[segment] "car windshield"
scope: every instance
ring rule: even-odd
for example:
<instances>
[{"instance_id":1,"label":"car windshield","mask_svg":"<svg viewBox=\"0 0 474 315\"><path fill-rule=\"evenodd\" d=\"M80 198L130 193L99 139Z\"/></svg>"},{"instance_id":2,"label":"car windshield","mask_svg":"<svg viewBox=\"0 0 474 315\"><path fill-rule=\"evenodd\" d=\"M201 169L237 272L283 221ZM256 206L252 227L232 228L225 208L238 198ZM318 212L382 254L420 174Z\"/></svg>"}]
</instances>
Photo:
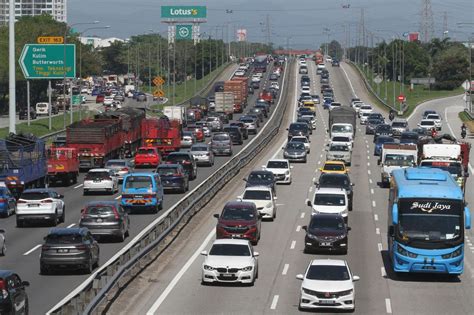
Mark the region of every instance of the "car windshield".
<instances>
[{"instance_id":1,"label":"car windshield","mask_svg":"<svg viewBox=\"0 0 474 315\"><path fill-rule=\"evenodd\" d=\"M253 181L257 180L260 181L268 181L273 180L273 178L272 173L257 172L253 172L249 174L248 180Z\"/></svg>"},{"instance_id":2,"label":"car windshield","mask_svg":"<svg viewBox=\"0 0 474 315\"><path fill-rule=\"evenodd\" d=\"M285 161L269 161L266 167L269 168L277 168L288 169L288 163Z\"/></svg>"},{"instance_id":3,"label":"car windshield","mask_svg":"<svg viewBox=\"0 0 474 315\"><path fill-rule=\"evenodd\" d=\"M230 140L230 139L229 135L225 134L216 134L218 135L214 135L212 140L219 141L225 141Z\"/></svg>"},{"instance_id":4,"label":"car windshield","mask_svg":"<svg viewBox=\"0 0 474 315\"><path fill-rule=\"evenodd\" d=\"M251 208L239 207L225 207L222 213L222 214L221 218L225 220L247 221L254 220L256 219L256 215L255 210Z\"/></svg>"},{"instance_id":5,"label":"car windshield","mask_svg":"<svg viewBox=\"0 0 474 315\"><path fill-rule=\"evenodd\" d=\"M314 199L314 204L316 205L329 206L344 206L345 204L345 196L342 194L334 194L316 193Z\"/></svg>"},{"instance_id":6,"label":"car windshield","mask_svg":"<svg viewBox=\"0 0 474 315\"><path fill-rule=\"evenodd\" d=\"M434 126L434 121L430 120L423 120L425 121L421 121L420 125L423 126Z\"/></svg>"},{"instance_id":7,"label":"car windshield","mask_svg":"<svg viewBox=\"0 0 474 315\"><path fill-rule=\"evenodd\" d=\"M110 160L106 163L106 167L121 167L126 166L126 161L110 161Z\"/></svg>"},{"instance_id":8,"label":"car windshield","mask_svg":"<svg viewBox=\"0 0 474 315\"><path fill-rule=\"evenodd\" d=\"M349 151L349 147L346 145L340 145L334 144L330 146L329 151L334 151L347 152Z\"/></svg>"},{"instance_id":9,"label":"car windshield","mask_svg":"<svg viewBox=\"0 0 474 315\"><path fill-rule=\"evenodd\" d=\"M337 218L337 217L330 216L332 217L326 217L322 215L321 215L314 217L311 221L309 228L312 229L333 230L343 230L344 228L344 221L342 217Z\"/></svg>"},{"instance_id":10,"label":"car windshield","mask_svg":"<svg viewBox=\"0 0 474 315\"><path fill-rule=\"evenodd\" d=\"M388 154L386 156L385 154L385 159L384 164L388 166L412 166L414 162L414 156L410 155Z\"/></svg>"},{"instance_id":11,"label":"car windshield","mask_svg":"<svg viewBox=\"0 0 474 315\"><path fill-rule=\"evenodd\" d=\"M110 173L107 171L95 171L93 172L88 172L85 178L87 180L98 180L103 179L110 178Z\"/></svg>"},{"instance_id":12,"label":"car windshield","mask_svg":"<svg viewBox=\"0 0 474 315\"><path fill-rule=\"evenodd\" d=\"M347 125L333 125L331 130L333 131L331 132L352 132L352 127Z\"/></svg>"},{"instance_id":13,"label":"car windshield","mask_svg":"<svg viewBox=\"0 0 474 315\"><path fill-rule=\"evenodd\" d=\"M85 214L94 215L106 215L114 211L114 207L106 205L94 205L92 206L87 206L84 212Z\"/></svg>"},{"instance_id":14,"label":"car windshield","mask_svg":"<svg viewBox=\"0 0 474 315\"><path fill-rule=\"evenodd\" d=\"M420 136L416 133L404 133L406 134L401 134L400 140L412 140L417 141L419 137Z\"/></svg>"},{"instance_id":15,"label":"car windshield","mask_svg":"<svg viewBox=\"0 0 474 315\"><path fill-rule=\"evenodd\" d=\"M192 146L191 149L191 151L198 152L204 152L208 151L207 147L205 146Z\"/></svg>"},{"instance_id":16,"label":"car windshield","mask_svg":"<svg viewBox=\"0 0 474 315\"><path fill-rule=\"evenodd\" d=\"M46 244L69 244L82 243L82 236L79 234L67 234L63 235L59 234L49 234L46 238Z\"/></svg>"},{"instance_id":17,"label":"car windshield","mask_svg":"<svg viewBox=\"0 0 474 315\"><path fill-rule=\"evenodd\" d=\"M309 267L305 278L312 280L333 281L343 281L350 280L349 272L346 266L324 265L313 265Z\"/></svg>"},{"instance_id":18,"label":"car windshield","mask_svg":"<svg viewBox=\"0 0 474 315\"><path fill-rule=\"evenodd\" d=\"M130 177L126 177L125 184L125 188L139 189L140 188L152 188L152 178L149 176L128 176Z\"/></svg>"},{"instance_id":19,"label":"car windshield","mask_svg":"<svg viewBox=\"0 0 474 315\"><path fill-rule=\"evenodd\" d=\"M40 108L44 108L48 106L48 104L40 103L39 102L36 106Z\"/></svg>"},{"instance_id":20,"label":"car windshield","mask_svg":"<svg viewBox=\"0 0 474 315\"><path fill-rule=\"evenodd\" d=\"M306 124L298 123L296 124L291 124L289 130L292 131L307 131L308 127Z\"/></svg>"},{"instance_id":21,"label":"car windshield","mask_svg":"<svg viewBox=\"0 0 474 315\"><path fill-rule=\"evenodd\" d=\"M306 137L294 137L289 141L292 142L307 143L308 143L308 141Z\"/></svg>"},{"instance_id":22,"label":"car windshield","mask_svg":"<svg viewBox=\"0 0 474 315\"><path fill-rule=\"evenodd\" d=\"M350 138L346 137L345 137L335 136L337 137L333 137L331 141L334 142L350 142Z\"/></svg>"},{"instance_id":23,"label":"car windshield","mask_svg":"<svg viewBox=\"0 0 474 315\"><path fill-rule=\"evenodd\" d=\"M429 114L426 119L436 120L440 120L440 119L439 115L435 114Z\"/></svg>"},{"instance_id":24,"label":"car windshield","mask_svg":"<svg viewBox=\"0 0 474 315\"><path fill-rule=\"evenodd\" d=\"M382 123L381 120L377 119L369 119L367 123L370 125L377 125Z\"/></svg>"},{"instance_id":25,"label":"car windshield","mask_svg":"<svg viewBox=\"0 0 474 315\"><path fill-rule=\"evenodd\" d=\"M29 200L40 200L48 198L50 198L49 194L46 192L24 192L23 194L22 192L20 199Z\"/></svg>"},{"instance_id":26,"label":"car windshield","mask_svg":"<svg viewBox=\"0 0 474 315\"><path fill-rule=\"evenodd\" d=\"M324 170L329 171L344 171L344 165L342 164L335 164L329 163L324 165Z\"/></svg>"},{"instance_id":27,"label":"car windshield","mask_svg":"<svg viewBox=\"0 0 474 315\"><path fill-rule=\"evenodd\" d=\"M363 105L363 107L362 105L360 109L363 110L372 110L372 107L370 106Z\"/></svg>"},{"instance_id":28,"label":"car windshield","mask_svg":"<svg viewBox=\"0 0 474 315\"><path fill-rule=\"evenodd\" d=\"M376 144L391 143L395 142L394 138L388 137L378 137L376 141Z\"/></svg>"},{"instance_id":29,"label":"car windshield","mask_svg":"<svg viewBox=\"0 0 474 315\"><path fill-rule=\"evenodd\" d=\"M187 155L181 154L171 154L166 158L167 162L178 162L187 161L191 161L191 158L186 154Z\"/></svg>"},{"instance_id":30,"label":"car windshield","mask_svg":"<svg viewBox=\"0 0 474 315\"><path fill-rule=\"evenodd\" d=\"M391 126L389 125L378 125L376 129L376 132L387 132L391 131Z\"/></svg>"},{"instance_id":31,"label":"car windshield","mask_svg":"<svg viewBox=\"0 0 474 315\"><path fill-rule=\"evenodd\" d=\"M150 148L140 148L137 153L138 154L154 154L157 152L154 149Z\"/></svg>"},{"instance_id":32,"label":"car windshield","mask_svg":"<svg viewBox=\"0 0 474 315\"><path fill-rule=\"evenodd\" d=\"M303 143L295 142L289 142L287 145L287 149L290 149L305 150L304 144Z\"/></svg>"},{"instance_id":33,"label":"car windshield","mask_svg":"<svg viewBox=\"0 0 474 315\"><path fill-rule=\"evenodd\" d=\"M405 122L393 122L392 124L392 128L405 128L407 125L407 123Z\"/></svg>"},{"instance_id":34,"label":"car windshield","mask_svg":"<svg viewBox=\"0 0 474 315\"><path fill-rule=\"evenodd\" d=\"M176 167L160 167L162 168L158 168L157 171L160 176L170 176L175 174L178 173L178 168Z\"/></svg>"},{"instance_id":35,"label":"car windshield","mask_svg":"<svg viewBox=\"0 0 474 315\"><path fill-rule=\"evenodd\" d=\"M246 190L243 196L243 199L248 200L271 200L271 195L269 191L262 191L250 190Z\"/></svg>"},{"instance_id":36,"label":"car windshield","mask_svg":"<svg viewBox=\"0 0 474 315\"><path fill-rule=\"evenodd\" d=\"M209 255L214 256L247 256L247 257L251 255L250 252L249 247L246 245L228 244L214 244L211 249L209 253Z\"/></svg>"},{"instance_id":37,"label":"car windshield","mask_svg":"<svg viewBox=\"0 0 474 315\"><path fill-rule=\"evenodd\" d=\"M329 174L322 174L319 179L319 183L320 187L348 187L349 185L349 180L345 175Z\"/></svg>"}]
</instances>

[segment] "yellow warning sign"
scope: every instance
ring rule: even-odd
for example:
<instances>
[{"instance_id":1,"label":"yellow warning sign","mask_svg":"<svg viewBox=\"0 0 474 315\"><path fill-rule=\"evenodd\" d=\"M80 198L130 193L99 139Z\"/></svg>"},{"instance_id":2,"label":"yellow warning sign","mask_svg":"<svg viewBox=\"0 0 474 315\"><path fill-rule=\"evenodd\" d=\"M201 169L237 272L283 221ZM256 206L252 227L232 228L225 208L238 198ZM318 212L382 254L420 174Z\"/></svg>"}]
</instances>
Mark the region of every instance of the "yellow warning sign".
<instances>
[{"instance_id":1,"label":"yellow warning sign","mask_svg":"<svg viewBox=\"0 0 474 315\"><path fill-rule=\"evenodd\" d=\"M153 82L155 86L159 86L164 84L165 82L165 81L162 77L158 76L159 77L155 77L152 82Z\"/></svg>"},{"instance_id":2,"label":"yellow warning sign","mask_svg":"<svg viewBox=\"0 0 474 315\"><path fill-rule=\"evenodd\" d=\"M165 95L163 90L159 89L155 90L154 89L153 96L158 97L163 97Z\"/></svg>"}]
</instances>

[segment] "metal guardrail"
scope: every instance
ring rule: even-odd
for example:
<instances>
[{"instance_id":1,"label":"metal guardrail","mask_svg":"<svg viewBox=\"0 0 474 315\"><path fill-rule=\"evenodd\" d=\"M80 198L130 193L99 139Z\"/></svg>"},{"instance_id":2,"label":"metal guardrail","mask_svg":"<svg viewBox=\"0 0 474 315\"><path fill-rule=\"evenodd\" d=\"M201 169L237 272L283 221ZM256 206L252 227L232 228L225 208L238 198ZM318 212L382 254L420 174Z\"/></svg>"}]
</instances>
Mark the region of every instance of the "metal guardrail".
<instances>
[{"instance_id":1,"label":"metal guardrail","mask_svg":"<svg viewBox=\"0 0 474 315\"><path fill-rule=\"evenodd\" d=\"M353 66L358 71L360 76L363 80L366 87L373 96L377 98L379 102L389 109L399 112L399 108L396 108L390 105L383 99L379 96L368 81L363 72L359 67L358 65L349 60L345 60L345 62ZM405 104L401 111L402 111L402 115L408 110L408 106L409 105Z\"/></svg>"},{"instance_id":2,"label":"metal guardrail","mask_svg":"<svg viewBox=\"0 0 474 315\"><path fill-rule=\"evenodd\" d=\"M286 107L284 100L288 91L283 89L276 107L270 119L258 135L242 150L199 185L190 193L143 230L119 252L85 281L71 294L51 310L48 314L99 314L103 312L116 294L123 287L142 269L160 254L173 240L176 235L198 211L202 209L222 188L230 180L261 151L262 151L278 132L281 125ZM284 80L289 80L286 75L294 65L292 64L286 68Z\"/></svg>"}]
</instances>

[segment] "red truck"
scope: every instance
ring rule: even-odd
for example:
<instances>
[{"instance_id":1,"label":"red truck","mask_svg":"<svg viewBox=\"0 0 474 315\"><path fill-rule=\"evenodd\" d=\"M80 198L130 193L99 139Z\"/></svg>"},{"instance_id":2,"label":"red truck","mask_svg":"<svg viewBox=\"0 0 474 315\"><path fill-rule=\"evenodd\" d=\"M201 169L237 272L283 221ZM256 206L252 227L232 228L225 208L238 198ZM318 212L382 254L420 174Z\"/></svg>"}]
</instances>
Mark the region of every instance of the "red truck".
<instances>
[{"instance_id":1,"label":"red truck","mask_svg":"<svg viewBox=\"0 0 474 315\"><path fill-rule=\"evenodd\" d=\"M48 165L47 163L48 170L47 177L49 183L53 183L60 182L64 185L71 185L77 183L77 178L79 174L79 161L76 148L58 147L51 147L48 151Z\"/></svg>"},{"instance_id":2,"label":"red truck","mask_svg":"<svg viewBox=\"0 0 474 315\"><path fill-rule=\"evenodd\" d=\"M224 92L232 92L234 95L234 113L242 113L247 104L248 90L248 77L236 77L231 80L224 82Z\"/></svg>"},{"instance_id":3,"label":"red truck","mask_svg":"<svg viewBox=\"0 0 474 315\"><path fill-rule=\"evenodd\" d=\"M179 150L181 146L181 125L178 120L170 120L165 117L160 118L147 118L142 121L142 133L143 145L147 147L157 147L163 157L170 153Z\"/></svg>"}]
</instances>

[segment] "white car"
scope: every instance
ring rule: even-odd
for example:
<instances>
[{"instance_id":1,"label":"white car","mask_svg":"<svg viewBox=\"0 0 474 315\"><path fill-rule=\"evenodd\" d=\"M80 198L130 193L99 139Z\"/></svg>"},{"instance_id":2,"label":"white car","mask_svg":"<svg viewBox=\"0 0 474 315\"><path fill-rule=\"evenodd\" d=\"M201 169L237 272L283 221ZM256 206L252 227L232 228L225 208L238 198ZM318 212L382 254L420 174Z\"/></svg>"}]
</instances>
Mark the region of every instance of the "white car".
<instances>
[{"instance_id":1,"label":"white car","mask_svg":"<svg viewBox=\"0 0 474 315\"><path fill-rule=\"evenodd\" d=\"M237 70L234 74L234 76L245 76L245 70Z\"/></svg>"},{"instance_id":2,"label":"white car","mask_svg":"<svg viewBox=\"0 0 474 315\"><path fill-rule=\"evenodd\" d=\"M305 136L293 136L290 140L289 142L296 142L303 143L305 147L307 153L309 154L310 152L310 140Z\"/></svg>"},{"instance_id":3,"label":"white car","mask_svg":"<svg viewBox=\"0 0 474 315\"><path fill-rule=\"evenodd\" d=\"M259 253L253 251L253 247L248 240L238 239L216 239L208 253L206 250L200 253L205 256L202 266L202 284L218 282L231 283L244 283L253 285L258 275L258 259Z\"/></svg>"},{"instance_id":4,"label":"white car","mask_svg":"<svg viewBox=\"0 0 474 315\"><path fill-rule=\"evenodd\" d=\"M268 219L272 221L276 218L276 214L277 210L275 201L278 199L273 193L271 187L263 186L254 186L245 188L243 195L238 197L241 201L246 202L253 202L256 206L258 212L262 215L262 219Z\"/></svg>"},{"instance_id":5,"label":"white car","mask_svg":"<svg viewBox=\"0 0 474 315\"><path fill-rule=\"evenodd\" d=\"M103 105L106 106L111 106L113 104L114 100L113 96L112 95L110 96L105 96L104 98Z\"/></svg>"},{"instance_id":6,"label":"white car","mask_svg":"<svg viewBox=\"0 0 474 315\"><path fill-rule=\"evenodd\" d=\"M365 125L367 123L369 115L371 114L370 112L366 112L362 113L359 111L360 124Z\"/></svg>"},{"instance_id":7,"label":"white car","mask_svg":"<svg viewBox=\"0 0 474 315\"><path fill-rule=\"evenodd\" d=\"M316 130L317 124L316 116L314 115L301 115L300 117L304 118L311 119L311 128L314 130Z\"/></svg>"},{"instance_id":8,"label":"white car","mask_svg":"<svg viewBox=\"0 0 474 315\"><path fill-rule=\"evenodd\" d=\"M269 171L273 173L276 181L275 183L278 183L291 184L292 179L291 172L292 167L287 159L272 159L267 162L267 164L262 166L263 169Z\"/></svg>"},{"instance_id":9,"label":"white car","mask_svg":"<svg viewBox=\"0 0 474 315\"><path fill-rule=\"evenodd\" d=\"M348 146L351 151L353 147L353 139L349 138L351 137L343 136L335 136L333 137L332 137L329 144L327 145L344 145Z\"/></svg>"},{"instance_id":10,"label":"white car","mask_svg":"<svg viewBox=\"0 0 474 315\"><path fill-rule=\"evenodd\" d=\"M424 119L419 122L421 123L418 123L418 127L422 128L422 129L430 131L431 130L434 128L436 128L436 124L434 120L433 120Z\"/></svg>"},{"instance_id":11,"label":"white car","mask_svg":"<svg viewBox=\"0 0 474 315\"><path fill-rule=\"evenodd\" d=\"M346 190L341 188L318 188L315 192L313 197L313 201L307 199L307 205L312 207L312 214L325 213L333 213L340 214L344 219L347 223L348 217L348 198Z\"/></svg>"},{"instance_id":12,"label":"white car","mask_svg":"<svg viewBox=\"0 0 474 315\"><path fill-rule=\"evenodd\" d=\"M65 197L50 189L44 188L40 188L36 189L28 189L22 192L17 202L16 219L16 223L18 227L23 227L27 222L34 221L49 221L54 226L65 221L65 205L63 199Z\"/></svg>"},{"instance_id":13,"label":"white car","mask_svg":"<svg viewBox=\"0 0 474 315\"><path fill-rule=\"evenodd\" d=\"M279 90L280 88L278 82L271 82L270 86L270 90L271 89Z\"/></svg>"},{"instance_id":14,"label":"white car","mask_svg":"<svg viewBox=\"0 0 474 315\"><path fill-rule=\"evenodd\" d=\"M338 108L342 106L342 104L338 102L332 102L329 107L329 110L333 110L334 108Z\"/></svg>"},{"instance_id":15,"label":"white car","mask_svg":"<svg viewBox=\"0 0 474 315\"><path fill-rule=\"evenodd\" d=\"M358 114L359 112L359 117L364 113L372 113L373 111L373 110L372 106L367 104L364 104L360 106L359 110Z\"/></svg>"},{"instance_id":16,"label":"white car","mask_svg":"<svg viewBox=\"0 0 474 315\"><path fill-rule=\"evenodd\" d=\"M328 56L326 58L326 62L327 62L331 63L332 61L332 57Z\"/></svg>"},{"instance_id":17,"label":"white car","mask_svg":"<svg viewBox=\"0 0 474 315\"><path fill-rule=\"evenodd\" d=\"M115 174L114 170L103 168L93 169L89 170L85 177L83 185L83 194L85 195L93 191L98 191L107 192L111 194L118 192L118 178Z\"/></svg>"},{"instance_id":18,"label":"white car","mask_svg":"<svg viewBox=\"0 0 474 315\"><path fill-rule=\"evenodd\" d=\"M301 92L304 93L310 93L310 87L308 86L302 86L301 88Z\"/></svg>"},{"instance_id":19,"label":"white car","mask_svg":"<svg viewBox=\"0 0 474 315\"><path fill-rule=\"evenodd\" d=\"M435 126L438 131L441 130L442 126L442 120L439 114L428 114L425 119L434 121L435 125Z\"/></svg>"},{"instance_id":20,"label":"white car","mask_svg":"<svg viewBox=\"0 0 474 315\"><path fill-rule=\"evenodd\" d=\"M261 81L261 77L258 75L256 74L252 76L251 81L252 82L259 82Z\"/></svg>"},{"instance_id":21,"label":"white car","mask_svg":"<svg viewBox=\"0 0 474 315\"><path fill-rule=\"evenodd\" d=\"M299 310L305 309L332 308L346 310L355 310L355 291L354 282L360 279L357 275L352 275L350 268L345 260L333 259L314 259L309 264L304 275L299 273L296 278L303 281L301 286L300 293Z\"/></svg>"}]
</instances>

